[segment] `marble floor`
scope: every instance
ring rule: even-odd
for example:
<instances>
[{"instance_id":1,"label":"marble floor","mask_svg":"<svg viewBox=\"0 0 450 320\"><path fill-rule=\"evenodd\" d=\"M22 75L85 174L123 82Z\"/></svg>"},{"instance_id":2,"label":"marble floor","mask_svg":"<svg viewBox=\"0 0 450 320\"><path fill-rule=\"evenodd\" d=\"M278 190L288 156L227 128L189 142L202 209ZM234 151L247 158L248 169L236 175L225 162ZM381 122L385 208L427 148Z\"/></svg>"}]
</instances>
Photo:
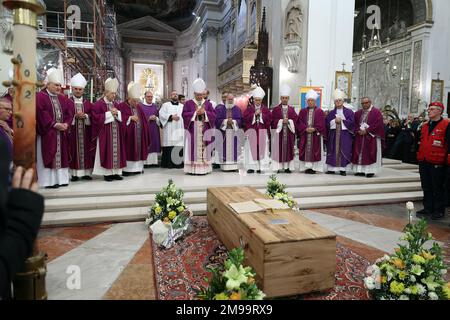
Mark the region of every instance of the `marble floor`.
<instances>
[{"instance_id":1,"label":"marble floor","mask_svg":"<svg viewBox=\"0 0 450 320\"><path fill-rule=\"evenodd\" d=\"M40 232L38 239L40 249L48 254L47 290L50 299L66 299L151 300L156 298L151 246L148 233L143 222L114 224L101 224L82 227L50 228L43 228ZM385 253L390 253L395 247L407 220L404 203L399 204L379 205L322 209L314 209L301 212L311 219L337 233L337 241L372 262ZM450 232L448 215L446 221L430 222L429 229L435 240L444 247L447 264L450 263ZM78 266L81 278L80 287L75 289L69 285L72 266ZM420 209L421 205L417 203L415 208Z\"/></svg>"}]
</instances>

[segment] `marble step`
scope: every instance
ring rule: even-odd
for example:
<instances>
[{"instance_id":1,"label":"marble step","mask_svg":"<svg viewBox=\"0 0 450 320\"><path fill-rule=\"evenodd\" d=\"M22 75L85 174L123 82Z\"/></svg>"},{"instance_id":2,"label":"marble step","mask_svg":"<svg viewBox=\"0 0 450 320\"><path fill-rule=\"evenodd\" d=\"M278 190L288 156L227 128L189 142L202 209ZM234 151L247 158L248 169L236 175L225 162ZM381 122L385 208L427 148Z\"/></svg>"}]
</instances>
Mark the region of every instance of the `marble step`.
<instances>
[{"instance_id":1,"label":"marble step","mask_svg":"<svg viewBox=\"0 0 450 320\"><path fill-rule=\"evenodd\" d=\"M411 164L403 163L401 164L387 165L383 167L388 168L389 168L397 170L411 170L411 171L415 170L419 170L419 166L414 164Z\"/></svg>"},{"instance_id":2,"label":"marble step","mask_svg":"<svg viewBox=\"0 0 450 320\"><path fill-rule=\"evenodd\" d=\"M420 178L419 175L408 174L399 176L375 177L371 179L356 177L350 175L346 177L323 175L318 175L305 177L305 175L300 176L295 182L287 183L282 180L280 181L286 184L290 188L318 187L325 186L339 186L360 185L362 182L364 185L377 184L419 182ZM44 196L46 200L55 199L86 198L93 198L109 196L130 196L143 195L147 196L159 192L162 188L134 187L125 187L122 189L110 189L93 187L89 190L89 184L86 184L86 188L79 190L69 190L64 188L55 190L41 190L40 193ZM202 185L181 187L185 193L194 192L205 192L208 187L232 187L237 185L235 184L222 183L219 179L215 182ZM262 182L254 183L250 181L244 185L260 189L265 189L269 178L267 176Z\"/></svg>"},{"instance_id":3,"label":"marble step","mask_svg":"<svg viewBox=\"0 0 450 320\"><path fill-rule=\"evenodd\" d=\"M382 164L383 166L390 165L398 165L402 164L402 161L393 159L383 158L382 160Z\"/></svg>"},{"instance_id":4,"label":"marble step","mask_svg":"<svg viewBox=\"0 0 450 320\"><path fill-rule=\"evenodd\" d=\"M148 207L130 207L126 208L102 209L93 210L89 210L50 212L44 213L42 226L59 226L80 225L96 223L110 223L136 221L144 221L147 216ZM331 196L307 197L295 198L299 205L302 210L313 209L335 207L363 205L397 203L411 201L420 201L423 197L423 191L417 191L413 192L397 192L369 194L361 194L357 196L351 195ZM189 204L190 209L197 215L206 215L206 203Z\"/></svg>"},{"instance_id":5,"label":"marble step","mask_svg":"<svg viewBox=\"0 0 450 320\"><path fill-rule=\"evenodd\" d=\"M60 199L46 199L45 206L47 212L51 212L81 210L92 210L151 206L154 202L155 198L155 194L137 194L135 195L120 195L97 197L87 197ZM296 198L349 195L369 194L395 192L412 192L421 190L420 182L405 182L403 183L377 184L336 186L314 186L287 188L289 194ZM185 203L189 205L206 202L206 190L199 192L186 192L184 197ZM265 193L265 188L257 190L262 193Z\"/></svg>"}]
</instances>

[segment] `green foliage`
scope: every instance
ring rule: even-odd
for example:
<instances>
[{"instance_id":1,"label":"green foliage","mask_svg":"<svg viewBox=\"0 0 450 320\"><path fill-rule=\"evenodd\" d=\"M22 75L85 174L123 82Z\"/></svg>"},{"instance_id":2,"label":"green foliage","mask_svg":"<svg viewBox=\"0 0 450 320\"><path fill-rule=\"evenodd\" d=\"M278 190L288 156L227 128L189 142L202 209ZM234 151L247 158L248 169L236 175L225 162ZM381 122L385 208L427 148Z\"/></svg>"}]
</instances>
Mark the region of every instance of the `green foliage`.
<instances>
[{"instance_id":1,"label":"green foliage","mask_svg":"<svg viewBox=\"0 0 450 320\"><path fill-rule=\"evenodd\" d=\"M276 175L271 175L267 184L267 189L266 194L272 198L280 201L286 204L292 209L296 208L297 204L291 196L290 197L287 191L286 193L286 185L283 184L278 181Z\"/></svg>"}]
</instances>

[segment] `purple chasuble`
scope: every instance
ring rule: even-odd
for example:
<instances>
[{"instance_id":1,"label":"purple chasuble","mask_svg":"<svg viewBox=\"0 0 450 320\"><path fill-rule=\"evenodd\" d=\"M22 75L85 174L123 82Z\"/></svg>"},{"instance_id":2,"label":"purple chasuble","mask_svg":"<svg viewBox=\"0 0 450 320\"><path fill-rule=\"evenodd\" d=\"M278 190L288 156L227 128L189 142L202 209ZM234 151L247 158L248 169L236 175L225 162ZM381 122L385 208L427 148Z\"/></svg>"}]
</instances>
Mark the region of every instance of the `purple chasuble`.
<instances>
[{"instance_id":1,"label":"purple chasuble","mask_svg":"<svg viewBox=\"0 0 450 320\"><path fill-rule=\"evenodd\" d=\"M69 106L66 97L62 95L52 96L48 94L47 89L37 93L36 100L36 108L37 134L41 136L42 158L44 163L44 167L50 169L55 169L68 168L70 160L68 131L59 131L53 127L57 123L66 123L70 127L73 117L73 112Z\"/></svg>"},{"instance_id":2,"label":"purple chasuble","mask_svg":"<svg viewBox=\"0 0 450 320\"><path fill-rule=\"evenodd\" d=\"M272 139L271 158L275 161L282 163L293 162L294 158L295 134L289 129L287 124L283 124L283 127L280 133L276 132L278 125L279 121L284 119L284 117L282 105L281 104L273 109L272 114L272 123L271 125L272 131L271 135ZM297 121L298 116L293 107L288 106L287 113L288 119L293 121L295 131L295 125Z\"/></svg>"},{"instance_id":3,"label":"purple chasuble","mask_svg":"<svg viewBox=\"0 0 450 320\"><path fill-rule=\"evenodd\" d=\"M143 111L148 121L150 133L151 141L149 147L148 154L155 153L160 153L161 151L161 141L160 128L158 125L157 121L149 120L148 120L150 116L154 115L159 118L159 112L158 107L154 104L150 105L140 104L141 108Z\"/></svg>"},{"instance_id":4,"label":"purple chasuble","mask_svg":"<svg viewBox=\"0 0 450 320\"><path fill-rule=\"evenodd\" d=\"M94 167L95 151L95 144L92 140L92 118L91 114L93 106L88 100L85 100L81 103L76 103L73 97L68 100L68 104L74 115L80 111L88 115L88 119L76 119L74 116L74 121L69 133L69 142L71 154L71 158L70 169L77 170L82 170L91 169Z\"/></svg>"},{"instance_id":5,"label":"purple chasuble","mask_svg":"<svg viewBox=\"0 0 450 320\"><path fill-rule=\"evenodd\" d=\"M245 111L243 116L244 120L244 128L248 136L252 157L255 160L263 160L265 156L266 152L266 140L270 138L270 129L272 117L270 110L266 106L262 105L260 106L261 114L255 118L255 123L253 123L254 117L256 110L257 106L250 104Z\"/></svg>"},{"instance_id":6,"label":"purple chasuble","mask_svg":"<svg viewBox=\"0 0 450 320\"><path fill-rule=\"evenodd\" d=\"M118 107L122 114L122 120L125 127L125 141L126 157L127 161L143 161L147 160L150 141L150 131L146 116L139 103L136 108L132 108L127 102L122 102ZM139 120L138 122L130 121L127 126L128 121L131 116L138 116Z\"/></svg>"},{"instance_id":7,"label":"purple chasuble","mask_svg":"<svg viewBox=\"0 0 450 320\"><path fill-rule=\"evenodd\" d=\"M362 109L355 113L355 137L353 151L352 163L358 165L371 165L377 162L377 142L377 138L381 139L383 149L385 137L383 118L382 114L379 109L372 107L372 110L366 112ZM366 135L362 136L358 134L360 127L363 123L367 123L368 127ZM383 150L378 150L380 153Z\"/></svg>"},{"instance_id":8,"label":"purple chasuble","mask_svg":"<svg viewBox=\"0 0 450 320\"><path fill-rule=\"evenodd\" d=\"M319 162L322 160L321 137L326 141L326 133L325 116L323 112L320 108L317 107L313 108L306 108L300 111L296 127L299 138L299 160L305 162ZM307 133L306 128L314 128L317 130L312 133Z\"/></svg>"},{"instance_id":9,"label":"purple chasuble","mask_svg":"<svg viewBox=\"0 0 450 320\"><path fill-rule=\"evenodd\" d=\"M238 156L238 145L239 141L237 135L239 131L238 131L242 126L242 112L238 106L234 106L230 109L227 109L224 105L220 105L215 109L216 115L216 129L220 131L222 135L223 141L223 147L221 151L219 148L219 153L221 159L225 162L231 162L229 161L237 162ZM228 124L225 130L222 130L223 121L229 119L227 118L231 118L236 121L237 125L237 130L235 131L232 126ZM230 157L227 157L227 146L233 146L232 160ZM230 143L229 139L233 139L232 144Z\"/></svg>"},{"instance_id":10,"label":"purple chasuble","mask_svg":"<svg viewBox=\"0 0 450 320\"><path fill-rule=\"evenodd\" d=\"M337 124L335 129L330 129L330 122L336 119L337 112L337 108L330 112L326 119L327 133L327 157L326 164L333 167L340 168L345 168L351 163L352 157L353 141L355 125L354 112L347 108L343 107L343 113L345 118L342 122L348 130L342 130L342 124Z\"/></svg>"},{"instance_id":11,"label":"purple chasuble","mask_svg":"<svg viewBox=\"0 0 450 320\"><path fill-rule=\"evenodd\" d=\"M100 166L108 170L119 169L126 167L126 158L124 133L125 129L124 128L125 124L122 118L122 123L117 119L110 123L105 124L106 117L105 113L110 111L114 107L118 108L115 102L106 103L103 97L94 104L94 107L92 113L92 138L96 144L99 139Z\"/></svg>"}]
</instances>

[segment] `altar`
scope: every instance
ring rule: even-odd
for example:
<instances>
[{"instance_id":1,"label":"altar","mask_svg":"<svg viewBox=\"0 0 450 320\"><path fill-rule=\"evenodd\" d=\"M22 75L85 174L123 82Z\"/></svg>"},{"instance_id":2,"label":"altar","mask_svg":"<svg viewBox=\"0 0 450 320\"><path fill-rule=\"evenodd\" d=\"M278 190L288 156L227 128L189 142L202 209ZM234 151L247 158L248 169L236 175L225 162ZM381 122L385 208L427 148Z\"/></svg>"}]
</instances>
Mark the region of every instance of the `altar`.
<instances>
[{"instance_id":1,"label":"altar","mask_svg":"<svg viewBox=\"0 0 450 320\"><path fill-rule=\"evenodd\" d=\"M289 209L275 210L263 210L251 213L237 213L230 204L235 203L242 203L268 197L249 187L235 187L231 188L207 188L207 217L210 224L228 250L241 246L245 249L246 263L252 267L257 274L258 287L270 298L291 296L313 292L320 292L334 287L336 266L336 235L306 218L299 213Z\"/></svg>"}]
</instances>

